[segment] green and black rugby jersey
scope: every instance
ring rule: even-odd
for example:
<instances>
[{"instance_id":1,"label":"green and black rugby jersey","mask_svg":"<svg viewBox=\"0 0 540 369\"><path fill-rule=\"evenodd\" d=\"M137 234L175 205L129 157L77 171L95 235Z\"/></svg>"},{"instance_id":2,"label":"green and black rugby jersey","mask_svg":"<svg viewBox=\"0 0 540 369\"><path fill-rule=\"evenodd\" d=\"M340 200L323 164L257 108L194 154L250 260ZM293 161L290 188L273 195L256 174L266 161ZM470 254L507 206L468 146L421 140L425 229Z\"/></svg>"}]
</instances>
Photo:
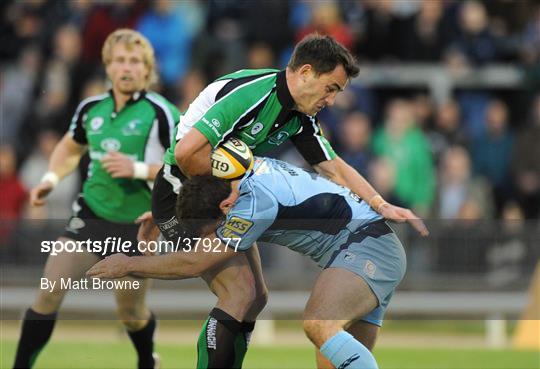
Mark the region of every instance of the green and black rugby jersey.
<instances>
[{"instance_id":1,"label":"green and black rugby jersey","mask_svg":"<svg viewBox=\"0 0 540 369\"><path fill-rule=\"evenodd\" d=\"M293 110L294 102L286 83L285 71L269 69L243 70L222 77L207 86L191 104L185 113L181 117L175 136L176 140L167 151L164 162L175 166L174 145L192 128L199 130L208 140L212 147L216 147L230 137L237 137L247 144L255 154L262 154L290 138L303 157L312 165L335 158L336 154L324 136L316 118Z\"/></svg>"},{"instance_id":2,"label":"green and black rugby jersey","mask_svg":"<svg viewBox=\"0 0 540 369\"><path fill-rule=\"evenodd\" d=\"M142 161L152 165L162 163L163 154L173 141L174 128L179 119L179 113L176 107L156 93L143 91L134 93L121 111L115 113L115 105L112 90L108 93L88 98L81 102L74 115L69 130L74 140L80 144L87 145L91 161L88 170L88 177L83 186L83 195L86 203L98 216L110 221L122 223L132 222L144 212L150 210L151 192L147 182L143 180L122 178L114 179L102 167L101 160L108 152L117 151L127 155L135 161Z\"/></svg>"}]
</instances>

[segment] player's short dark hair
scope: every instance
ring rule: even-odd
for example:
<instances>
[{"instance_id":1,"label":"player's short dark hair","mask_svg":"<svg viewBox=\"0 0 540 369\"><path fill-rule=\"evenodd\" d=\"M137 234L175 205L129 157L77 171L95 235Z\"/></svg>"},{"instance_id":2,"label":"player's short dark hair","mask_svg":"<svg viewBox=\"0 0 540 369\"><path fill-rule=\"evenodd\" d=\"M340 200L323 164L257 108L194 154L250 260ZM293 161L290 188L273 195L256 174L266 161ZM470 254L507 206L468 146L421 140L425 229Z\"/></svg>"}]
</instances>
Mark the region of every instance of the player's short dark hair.
<instances>
[{"instance_id":1,"label":"player's short dark hair","mask_svg":"<svg viewBox=\"0 0 540 369\"><path fill-rule=\"evenodd\" d=\"M176 215L180 223L188 232L191 237L200 237L204 228L215 223L224 216L219 206L220 203L230 195L231 191L230 181L218 178L210 175L204 176L195 176L187 180L183 181L176 203Z\"/></svg>"},{"instance_id":2,"label":"player's short dark hair","mask_svg":"<svg viewBox=\"0 0 540 369\"><path fill-rule=\"evenodd\" d=\"M349 79L355 77L359 74L359 67L354 57L349 51L330 36L324 36L317 34L310 34L303 39L296 45L288 65L291 70L295 71L303 65L308 64L312 65L316 73L321 74L328 73L334 70L340 63L344 68Z\"/></svg>"}]
</instances>

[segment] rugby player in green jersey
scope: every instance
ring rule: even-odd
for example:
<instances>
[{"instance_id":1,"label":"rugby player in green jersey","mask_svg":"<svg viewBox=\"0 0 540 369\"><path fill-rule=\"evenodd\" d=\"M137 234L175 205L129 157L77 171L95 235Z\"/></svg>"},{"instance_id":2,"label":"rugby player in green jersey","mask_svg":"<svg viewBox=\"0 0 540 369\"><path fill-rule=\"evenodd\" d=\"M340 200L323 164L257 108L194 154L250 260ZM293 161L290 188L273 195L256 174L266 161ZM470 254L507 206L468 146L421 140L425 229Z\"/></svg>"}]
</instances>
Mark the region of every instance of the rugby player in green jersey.
<instances>
[{"instance_id":1,"label":"rugby player in green jersey","mask_svg":"<svg viewBox=\"0 0 540 369\"><path fill-rule=\"evenodd\" d=\"M337 183L349 188L356 193L385 218L401 222L408 221L421 233L427 232L423 224L410 210L397 207L386 202L361 175L337 156L321 131L316 116L321 109L334 103L336 96L360 70L349 51L328 36L310 35L297 45L286 69L282 71L270 69L258 70L242 70L222 77L208 85L192 103L180 120L174 142L165 155L163 168L157 175L152 197L152 215L163 236L171 242L186 236L174 213L175 198L186 176L211 174L211 150L232 137L242 140L258 155L290 139L305 159L316 171ZM257 248L252 246L247 252L202 275L218 298L216 308L211 312L198 341L198 368L238 367L242 361L254 320L266 302L267 292L262 276ZM150 234L151 222L147 215L141 233ZM168 255L171 259L182 257L181 253Z\"/></svg>"},{"instance_id":2,"label":"rugby player in green jersey","mask_svg":"<svg viewBox=\"0 0 540 369\"><path fill-rule=\"evenodd\" d=\"M159 169L165 149L169 147L179 113L174 106L158 94L146 90L155 78L155 61L153 48L145 37L133 30L121 29L110 34L103 47L102 57L112 88L108 93L83 100L77 108L68 131L55 148L49 163L49 169L38 185L31 190L30 201L33 206L43 206L47 196L61 179L76 169L82 155L88 151L91 160L81 193L73 206L73 215L69 221L63 236L58 239L61 243L90 240L80 252L61 251L48 257L42 280L48 281L51 288L40 289L34 302L25 314L14 364L15 368L31 368L52 333L60 306L69 286L81 279L88 268L106 256L119 251L111 248L114 244L107 240L131 241L131 247L126 253L135 255L140 254L137 249L137 227L134 223L138 216L150 209L151 197L150 185ZM148 281L142 279L131 285L139 288L115 290L118 315L125 326L137 352L139 368L154 368L159 364L153 350L153 336L156 324L155 318L146 306L145 297Z\"/></svg>"}]
</instances>

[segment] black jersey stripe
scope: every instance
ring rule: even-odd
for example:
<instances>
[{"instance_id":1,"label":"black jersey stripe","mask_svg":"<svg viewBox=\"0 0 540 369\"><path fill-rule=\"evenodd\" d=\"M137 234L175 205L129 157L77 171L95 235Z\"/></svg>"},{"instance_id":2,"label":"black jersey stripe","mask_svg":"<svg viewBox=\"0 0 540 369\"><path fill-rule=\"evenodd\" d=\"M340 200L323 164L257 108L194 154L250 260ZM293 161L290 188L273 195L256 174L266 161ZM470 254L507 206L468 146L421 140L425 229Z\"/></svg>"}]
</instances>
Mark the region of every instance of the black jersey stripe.
<instances>
[{"instance_id":1,"label":"black jersey stripe","mask_svg":"<svg viewBox=\"0 0 540 369\"><path fill-rule=\"evenodd\" d=\"M160 142L166 150L171 144L172 136L174 133L175 122L171 113L164 103L163 103L154 97L150 94L146 94L145 97L150 102L154 109L158 120L158 134Z\"/></svg>"},{"instance_id":2,"label":"black jersey stripe","mask_svg":"<svg viewBox=\"0 0 540 369\"><path fill-rule=\"evenodd\" d=\"M215 102L219 100L233 90L238 87L255 79L271 74L276 74L276 72L268 72L266 73L256 74L254 75L243 77L232 79L216 94Z\"/></svg>"},{"instance_id":3,"label":"black jersey stripe","mask_svg":"<svg viewBox=\"0 0 540 369\"><path fill-rule=\"evenodd\" d=\"M83 120L85 115L87 111L98 103L110 97L109 92L104 94L98 95L86 98L79 104L75 112L69 127L69 131L73 139L79 144L86 145L87 141L86 132L83 124Z\"/></svg>"}]
</instances>

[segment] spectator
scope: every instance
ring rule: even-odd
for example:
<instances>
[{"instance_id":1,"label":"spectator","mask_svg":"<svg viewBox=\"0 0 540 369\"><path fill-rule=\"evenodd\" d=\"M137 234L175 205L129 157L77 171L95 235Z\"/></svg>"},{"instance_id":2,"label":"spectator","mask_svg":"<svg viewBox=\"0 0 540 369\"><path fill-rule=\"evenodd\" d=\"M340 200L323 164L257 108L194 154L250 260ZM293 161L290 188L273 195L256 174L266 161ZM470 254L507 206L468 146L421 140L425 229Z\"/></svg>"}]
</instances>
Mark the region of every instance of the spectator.
<instances>
[{"instance_id":1,"label":"spectator","mask_svg":"<svg viewBox=\"0 0 540 369\"><path fill-rule=\"evenodd\" d=\"M182 112L186 111L189 106L206 86L208 82L206 76L201 70L197 69L193 69L188 71L182 80L178 84L177 91L178 89L179 100L176 105L180 108L178 109Z\"/></svg>"},{"instance_id":2,"label":"spectator","mask_svg":"<svg viewBox=\"0 0 540 369\"><path fill-rule=\"evenodd\" d=\"M79 31L72 25L67 24L59 27L55 33L53 54L46 65L43 74L42 88L48 93L41 94L37 101L36 109L34 113L34 123L40 126L39 129L49 128L54 129L58 132L63 132L66 128L65 123L70 120L71 112L75 110L78 97L78 92L85 76L80 68L81 40Z\"/></svg>"},{"instance_id":3,"label":"spectator","mask_svg":"<svg viewBox=\"0 0 540 369\"><path fill-rule=\"evenodd\" d=\"M468 148L468 139L462 127L460 113L460 108L456 101L452 100L448 100L442 104L437 109L435 119L435 127L431 130L429 130L428 135L430 141L431 149L435 162L438 164L442 155L450 146L458 145Z\"/></svg>"},{"instance_id":4,"label":"spectator","mask_svg":"<svg viewBox=\"0 0 540 369\"><path fill-rule=\"evenodd\" d=\"M91 72L95 72L95 68L101 65L101 48L107 36L115 30L121 28L134 28L146 7L146 1L126 0L118 0L120 1L109 2L95 5L88 16L87 21L83 30L83 62L92 68Z\"/></svg>"},{"instance_id":5,"label":"spectator","mask_svg":"<svg viewBox=\"0 0 540 369\"><path fill-rule=\"evenodd\" d=\"M477 1L471 0L462 3L460 11L460 19L461 33L451 47L463 55L469 64L477 66L496 61L498 56L496 42L495 38L488 27L488 20L486 10L483 4Z\"/></svg>"},{"instance_id":6,"label":"spectator","mask_svg":"<svg viewBox=\"0 0 540 369\"><path fill-rule=\"evenodd\" d=\"M396 58L398 54L398 42L395 37L399 32L400 21L393 13L393 0L370 0L365 2L365 26L364 31L357 42L356 49L360 59L367 59L371 61L377 61Z\"/></svg>"},{"instance_id":7,"label":"spectator","mask_svg":"<svg viewBox=\"0 0 540 369\"><path fill-rule=\"evenodd\" d=\"M530 116L530 120L526 126L522 128L517 137L512 158L512 165L513 177L516 188L517 199L523 210L524 214L527 219L538 219L540 216L540 118L540 93L533 102Z\"/></svg>"},{"instance_id":8,"label":"spectator","mask_svg":"<svg viewBox=\"0 0 540 369\"><path fill-rule=\"evenodd\" d=\"M0 143L6 143L10 144L14 147L20 147L18 136L30 109L29 108L32 104L33 94L41 60L41 55L37 47L33 46L23 48L17 63L7 65L3 71L0 81Z\"/></svg>"},{"instance_id":9,"label":"spectator","mask_svg":"<svg viewBox=\"0 0 540 369\"><path fill-rule=\"evenodd\" d=\"M369 181L381 196L390 202L399 206L404 206L400 199L396 197L395 193L396 177L396 170L395 165L385 158L374 158L370 163L368 170L368 179Z\"/></svg>"},{"instance_id":10,"label":"spectator","mask_svg":"<svg viewBox=\"0 0 540 369\"><path fill-rule=\"evenodd\" d=\"M22 213L23 207L27 199L27 192L17 176L16 167L16 153L12 146L6 145L0 145L0 192L2 195L2 201L0 201L0 245L5 246L8 241L20 218Z\"/></svg>"},{"instance_id":11,"label":"spectator","mask_svg":"<svg viewBox=\"0 0 540 369\"><path fill-rule=\"evenodd\" d=\"M189 66L192 40L194 36L187 22L179 8L170 0L155 0L149 10L143 14L137 25L137 29L148 38L155 50L156 57L158 64L158 70L163 89L162 91L165 97L171 98L173 93L174 86L178 80L182 78L187 71Z\"/></svg>"},{"instance_id":12,"label":"spectator","mask_svg":"<svg viewBox=\"0 0 540 369\"><path fill-rule=\"evenodd\" d=\"M504 204L511 194L512 182L510 179L510 165L513 141L512 135L508 127L508 112L506 104L499 100L492 100L489 105L487 110L485 119L486 133L473 141L472 146L472 153L474 173L484 177L493 185L494 197L496 208L496 214L500 215Z\"/></svg>"},{"instance_id":13,"label":"spectator","mask_svg":"<svg viewBox=\"0 0 540 369\"><path fill-rule=\"evenodd\" d=\"M420 129L414 124L411 105L408 101L397 99L390 102L387 108L386 120L382 129L375 133L373 141L374 154L387 158L396 167L396 195L405 205L414 209L420 214L426 214L432 203L435 187L435 177L431 154L428 141Z\"/></svg>"},{"instance_id":14,"label":"spectator","mask_svg":"<svg viewBox=\"0 0 540 369\"><path fill-rule=\"evenodd\" d=\"M439 61L449 41L449 36L446 30L448 28L444 21L443 14L443 4L441 0L422 0L420 11L404 21L403 28L402 41L400 44L400 56L405 60L427 62L435 62Z\"/></svg>"},{"instance_id":15,"label":"spectator","mask_svg":"<svg viewBox=\"0 0 540 369\"><path fill-rule=\"evenodd\" d=\"M433 215L435 219L457 219L464 205L473 201L477 204L479 217L483 219L488 219L492 218L493 206L492 201L491 190L486 182L480 178L473 178L472 173L470 159L468 152L463 148L458 146L454 146L447 149L444 153L441 164L437 194L434 202Z\"/></svg>"},{"instance_id":16,"label":"spectator","mask_svg":"<svg viewBox=\"0 0 540 369\"><path fill-rule=\"evenodd\" d=\"M367 116L357 111L348 114L340 126L339 148L339 154L341 158L354 168L361 174L366 177L368 173L368 167L372 159L372 155L369 151L369 145L371 137L371 124Z\"/></svg>"},{"instance_id":17,"label":"spectator","mask_svg":"<svg viewBox=\"0 0 540 369\"><path fill-rule=\"evenodd\" d=\"M267 43L263 42L257 42L250 45L248 51L247 60L248 58L248 69L255 69L276 68L276 63L274 53L271 47Z\"/></svg>"},{"instance_id":18,"label":"spectator","mask_svg":"<svg viewBox=\"0 0 540 369\"><path fill-rule=\"evenodd\" d=\"M301 29L296 36L296 42L298 42L310 33L317 33L330 36L347 48L351 49L353 45L353 41L352 34L342 19L337 5L332 2L321 2L319 3L314 3L311 8L312 13L310 22L308 26Z\"/></svg>"}]
</instances>

